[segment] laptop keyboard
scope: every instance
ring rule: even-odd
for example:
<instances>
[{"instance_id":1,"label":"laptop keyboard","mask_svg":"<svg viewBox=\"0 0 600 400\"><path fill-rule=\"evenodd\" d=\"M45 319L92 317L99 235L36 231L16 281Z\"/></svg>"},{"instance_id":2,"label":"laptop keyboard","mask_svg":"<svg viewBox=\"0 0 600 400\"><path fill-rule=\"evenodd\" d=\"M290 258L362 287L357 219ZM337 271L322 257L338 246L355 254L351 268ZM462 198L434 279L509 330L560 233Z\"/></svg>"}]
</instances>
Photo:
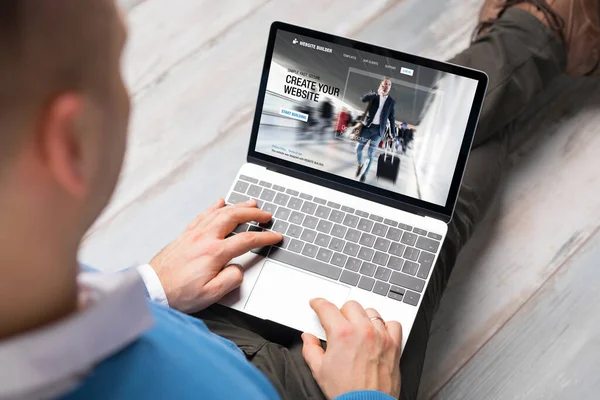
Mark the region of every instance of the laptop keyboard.
<instances>
[{"instance_id":1,"label":"laptop keyboard","mask_svg":"<svg viewBox=\"0 0 600 400\"><path fill-rule=\"evenodd\" d=\"M250 223L238 225L232 234L248 231L272 230L284 234L283 240L275 245L252 250L252 252L348 285L415 306L417 305L425 287L426 280L433 266L433 261L442 239L441 235L330 201L247 176L241 174L226 202L231 205L253 199L257 201L258 207L273 214L272 220L265 224Z\"/></svg>"}]
</instances>

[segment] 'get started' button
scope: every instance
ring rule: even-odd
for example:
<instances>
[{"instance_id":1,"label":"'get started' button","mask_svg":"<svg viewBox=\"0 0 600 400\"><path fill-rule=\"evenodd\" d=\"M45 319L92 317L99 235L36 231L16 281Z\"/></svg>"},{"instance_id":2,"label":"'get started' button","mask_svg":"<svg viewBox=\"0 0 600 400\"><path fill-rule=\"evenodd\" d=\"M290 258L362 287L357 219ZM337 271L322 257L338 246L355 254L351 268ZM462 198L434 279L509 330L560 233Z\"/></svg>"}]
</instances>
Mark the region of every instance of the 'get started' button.
<instances>
[{"instance_id":1,"label":"'get started' button","mask_svg":"<svg viewBox=\"0 0 600 400\"><path fill-rule=\"evenodd\" d=\"M301 121L306 122L308 121L308 114L284 108L280 108L279 114L281 115Z\"/></svg>"}]
</instances>

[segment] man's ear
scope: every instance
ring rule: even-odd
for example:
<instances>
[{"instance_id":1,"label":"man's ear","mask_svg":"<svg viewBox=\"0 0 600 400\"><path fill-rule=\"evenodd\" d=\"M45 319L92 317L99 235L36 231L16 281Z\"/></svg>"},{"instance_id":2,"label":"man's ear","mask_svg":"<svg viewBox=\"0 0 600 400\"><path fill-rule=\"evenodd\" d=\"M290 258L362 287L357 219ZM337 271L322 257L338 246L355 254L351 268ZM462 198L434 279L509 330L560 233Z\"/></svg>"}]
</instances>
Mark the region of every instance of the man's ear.
<instances>
[{"instance_id":1,"label":"man's ear","mask_svg":"<svg viewBox=\"0 0 600 400\"><path fill-rule=\"evenodd\" d=\"M84 160L84 145L83 122L85 110L85 101L82 95L71 93L66 93L55 98L46 110L37 130L38 142L43 162L48 172L64 190L73 196L79 198L84 197L88 189L86 179Z\"/></svg>"}]
</instances>

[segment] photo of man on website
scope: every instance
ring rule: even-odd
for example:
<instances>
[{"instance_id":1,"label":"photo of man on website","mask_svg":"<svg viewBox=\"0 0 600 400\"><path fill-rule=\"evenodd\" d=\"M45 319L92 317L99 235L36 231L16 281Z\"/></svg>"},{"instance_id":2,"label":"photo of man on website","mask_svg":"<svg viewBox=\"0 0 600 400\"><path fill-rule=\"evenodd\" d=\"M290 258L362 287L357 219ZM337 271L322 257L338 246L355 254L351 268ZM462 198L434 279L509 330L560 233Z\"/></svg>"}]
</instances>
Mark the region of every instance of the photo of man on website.
<instances>
[{"instance_id":1,"label":"photo of man on website","mask_svg":"<svg viewBox=\"0 0 600 400\"><path fill-rule=\"evenodd\" d=\"M370 53L280 31L277 36L267 84L256 147L256 151L323 171L440 205L445 205L466 127L477 84L474 80Z\"/></svg>"}]
</instances>

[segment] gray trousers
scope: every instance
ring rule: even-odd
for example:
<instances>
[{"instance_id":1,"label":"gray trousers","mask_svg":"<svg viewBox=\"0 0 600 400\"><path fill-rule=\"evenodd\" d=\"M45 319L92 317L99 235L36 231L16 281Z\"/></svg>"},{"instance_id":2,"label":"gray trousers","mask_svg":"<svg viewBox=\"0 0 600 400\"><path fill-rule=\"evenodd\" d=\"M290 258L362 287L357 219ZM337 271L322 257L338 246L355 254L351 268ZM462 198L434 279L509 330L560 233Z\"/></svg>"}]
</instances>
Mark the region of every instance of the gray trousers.
<instances>
[{"instance_id":1,"label":"gray trousers","mask_svg":"<svg viewBox=\"0 0 600 400\"><path fill-rule=\"evenodd\" d=\"M491 30L450 62L485 71L489 75L490 81L473 146L462 184L454 215L449 225L449 231L425 294L401 360L402 388L401 399L416 399L432 320L437 309L460 251L471 236L476 226L483 218L496 192L507 164L508 150L514 142L522 140L513 122L534 97L544 90L550 81L564 71L566 64L565 51L552 32L534 17L519 9L509 9ZM298 331L267 321L263 321L216 304L198 314L213 332L234 342L243 350L250 362L263 371L285 399L320 399L324 398L301 354L302 344Z\"/></svg>"}]
</instances>

